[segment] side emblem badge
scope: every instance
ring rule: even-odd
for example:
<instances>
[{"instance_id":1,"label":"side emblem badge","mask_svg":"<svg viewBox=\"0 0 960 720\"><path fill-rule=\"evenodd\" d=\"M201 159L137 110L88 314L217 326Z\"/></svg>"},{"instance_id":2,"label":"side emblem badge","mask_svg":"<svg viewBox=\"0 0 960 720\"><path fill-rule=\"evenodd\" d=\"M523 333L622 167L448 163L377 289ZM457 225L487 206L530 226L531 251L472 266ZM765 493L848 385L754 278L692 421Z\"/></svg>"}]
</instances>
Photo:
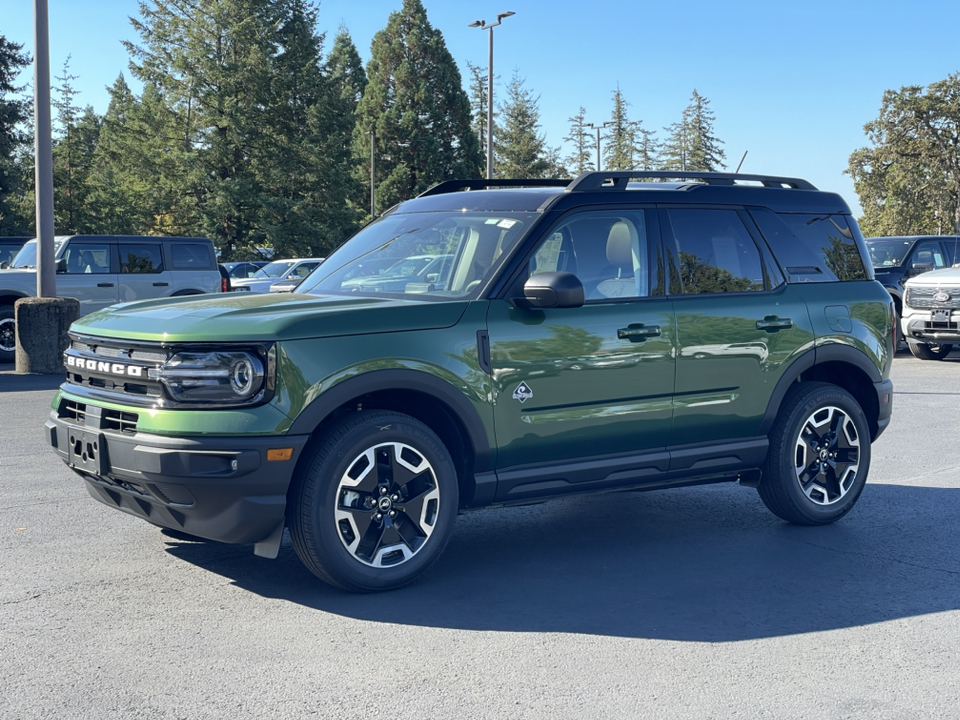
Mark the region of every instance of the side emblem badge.
<instances>
[{"instance_id":1,"label":"side emblem badge","mask_svg":"<svg viewBox=\"0 0 960 720\"><path fill-rule=\"evenodd\" d=\"M525 382L521 382L512 394L513 399L518 400L521 404L533 397L533 392Z\"/></svg>"}]
</instances>

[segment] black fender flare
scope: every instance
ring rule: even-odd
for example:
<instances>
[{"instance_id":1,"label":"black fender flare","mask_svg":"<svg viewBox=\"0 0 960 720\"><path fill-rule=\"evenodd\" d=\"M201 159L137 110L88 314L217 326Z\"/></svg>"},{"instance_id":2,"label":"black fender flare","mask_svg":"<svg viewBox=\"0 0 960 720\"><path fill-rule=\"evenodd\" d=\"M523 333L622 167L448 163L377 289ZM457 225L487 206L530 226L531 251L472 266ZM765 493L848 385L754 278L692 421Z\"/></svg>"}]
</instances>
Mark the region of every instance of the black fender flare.
<instances>
[{"instance_id":1,"label":"black fender flare","mask_svg":"<svg viewBox=\"0 0 960 720\"><path fill-rule=\"evenodd\" d=\"M474 452L476 472L490 470L491 450L485 427L476 409L461 391L446 381L422 371L403 369L387 369L374 371L346 380L325 391L301 412L287 432L292 435L310 434L337 408L354 399L370 393L395 389L411 390L428 395L447 406L462 423L465 428Z\"/></svg>"},{"instance_id":2,"label":"black fender flare","mask_svg":"<svg viewBox=\"0 0 960 720\"><path fill-rule=\"evenodd\" d=\"M776 385L769 402L760 429L761 435L767 435L775 421L784 398L790 387L802 373L812 368L816 365L828 362L843 362L857 367L874 383L879 383L883 380L880 370L865 357L863 353L847 345L831 344L812 349L795 359Z\"/></svg>"}]
</instances>

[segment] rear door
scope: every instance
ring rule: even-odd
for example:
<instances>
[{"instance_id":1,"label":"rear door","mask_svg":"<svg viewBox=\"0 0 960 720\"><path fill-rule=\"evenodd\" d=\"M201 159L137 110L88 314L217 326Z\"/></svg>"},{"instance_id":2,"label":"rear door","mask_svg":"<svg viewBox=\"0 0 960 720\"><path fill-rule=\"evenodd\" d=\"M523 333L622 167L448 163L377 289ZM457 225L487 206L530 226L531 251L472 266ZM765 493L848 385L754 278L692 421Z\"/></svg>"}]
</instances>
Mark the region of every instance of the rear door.
<instances>
[{"instance_id":1,"label":"rear door","mask_svg":"<svg viewBox=\"0 0 960 720\"><path fill-rule=\"evenodd\" d=\"M709 469L709 462L697 448L735 438L738 442L757 435L774 388L791 361L813 346L814 337L806 305L784 278L763 241L745 213L737 210L686 206L661 209L660 216L670 267L670 294L676 314L678 351L672 444L679 447L674 453L673 470ZM716 451L725 458L722 447Z\"/></svg>"},{"instance_id":2,"label":"rear door","mask_svg":"<svg viewBox=\"0 0 960 720\"><path fill-rule=\"evenodd\" d=\"M148 238L120 238L118 244L120 265L119 282L119 298L120 302L148 299L171 295L171 275L164 265L161 241Z\"/></svg>"},{"instance_id":3,"label":"rear door","mask_svg":"<svg viewBox=\"0 0 960 720\"><path fill-rule=\"evenodd\" d=\"M518 289L529 275L549 271L572 272L584 282L587 300L581 308L526 309L503 299L491 300L488 316L498 457L499 495L504 501L537 495L577 491L581 487L629 485L648 474L658 474L668 469L666 451L672 415L675 329L671 302L664 296L655 209L639 207L606 212L591 211L569 215L548 232L513 287Z\"/></svg>"},{"instance_id":4,"label":"rear door","mask_svg":"<svg viewBox=\"0 0 960 720\"><path fill-rule=\"evenodd\" d=\"M172 284L171 291L166 294L207 293L220 291L220 275L216 263L212 243L178 239L165 242L165 261L170 272Z\"/></svg>"}]
</instances>

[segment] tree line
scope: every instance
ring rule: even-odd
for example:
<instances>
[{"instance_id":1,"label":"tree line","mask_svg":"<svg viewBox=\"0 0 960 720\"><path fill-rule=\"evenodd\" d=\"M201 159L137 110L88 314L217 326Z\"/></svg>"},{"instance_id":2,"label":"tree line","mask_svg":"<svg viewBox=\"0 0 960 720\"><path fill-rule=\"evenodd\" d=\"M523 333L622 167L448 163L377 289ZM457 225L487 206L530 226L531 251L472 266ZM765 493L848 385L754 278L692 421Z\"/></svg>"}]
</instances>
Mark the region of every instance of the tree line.
<instances>
[{"instance_id":1,"label":"tree line","mask_svg":"<svg viewBox=\"0 0 960 720\"><path fill-rule=\"evenodd\" d=\"M421 0L406 0L372 41L370 61L364 66L347 30L341 26L326 53L327 34L317 32L319 8L313 0L222 0L216 4L154 0L140 3L140 16L131 20L138 41L124 43L130 57L130 71L143 87L135 94L121 73L109 90L111 101L104 115L79 106L68 59L56 80L54 158L56 233L187 235L212 237L224 260L254 258L258 247L270 246L279 257L326 255L370 219L370 165L373 152L377 214L443 180L484 176L487 132L487 77L470 63L467 88L440 32L431 26ZM627 113L630 105L617 88L610 119L600 124L603 169L721 170L725 159L708 100L694 91L689 105L662 140ZM597 135L582 106L570 120L569 156L548 145L540 123L539 99L515 71L495 112L495 178L572 177L595 167ZM32 61L20 45L0 35L0 235L32 234L35 225L32 104L15 82L19 72Z\"/></svg>"}]
</instances>

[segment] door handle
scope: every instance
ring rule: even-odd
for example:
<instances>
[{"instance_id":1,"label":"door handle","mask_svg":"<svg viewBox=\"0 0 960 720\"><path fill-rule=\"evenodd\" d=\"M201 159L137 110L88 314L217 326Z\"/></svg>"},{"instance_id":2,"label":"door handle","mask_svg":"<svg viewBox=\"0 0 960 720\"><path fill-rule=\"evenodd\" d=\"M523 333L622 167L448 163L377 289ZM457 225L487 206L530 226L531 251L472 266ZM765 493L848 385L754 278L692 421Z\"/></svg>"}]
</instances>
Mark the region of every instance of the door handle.
<instances>
[{"instance_id":1,"label":"door handle","mask_svg":"<svg viewBox=\"0 0 960 720\"><path fill-rule=\"evenodd\" d=\"M98 282L97 287L104 288L111 288L115 286L114 283L99 283Z\"/></svg>"},{"instance_id":2,"label":"door handle","mask_svg":"<svg viewBox=\"0 0 960 720\"><path fill-rule=\"evenodd\" d=\"M791 319L787 318L782 319L774 315L767 316L762 320L756 322L756 328L771 333L776 332L782 329L787 329L793 327L793 323Z\"/></svg>"},{"instance_id":3,"label":"door handle","mask_svg":"<svg viewBox=\"0 0 960 720\"><path fill-rule=\"evenodd\" d=\"M658 326L646 326L642 324L631 325L625 328L619 328L617 332L618 339L626 339L632 342L640 342L644 341L649 337L656 337L661 335L661 328Z\"/></svg>"},{"instance_id":4,"label":"door handle","mask_svg":"<svg viewBox=\"0 0 960 720\"><path fill-rule=\"evenodd\" d=\"M153 285L155 287L168 287L170 283L164 282L154 282Z\"/></svg>"}]
</instances>

